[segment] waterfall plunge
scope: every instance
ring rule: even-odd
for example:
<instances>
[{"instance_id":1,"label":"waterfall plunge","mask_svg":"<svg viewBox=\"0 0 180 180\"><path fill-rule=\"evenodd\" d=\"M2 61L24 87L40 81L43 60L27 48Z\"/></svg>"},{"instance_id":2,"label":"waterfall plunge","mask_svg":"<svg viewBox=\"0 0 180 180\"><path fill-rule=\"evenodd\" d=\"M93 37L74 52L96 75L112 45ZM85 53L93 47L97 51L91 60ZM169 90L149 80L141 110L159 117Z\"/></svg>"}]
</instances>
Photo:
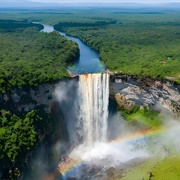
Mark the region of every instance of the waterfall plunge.
<instances>
[{"instance_id":1,"label":"waterfall plunge","mask_svg":"<svg viewBox=\"0 0 180 180\"><path fill-rule=\"evenodd\" d=\"M108 114L109 92L109 75L107 74L86 74L84 75L80 75L79 78L79 91L80 105L81 103L78 122L80 129L81 127L83 141L82 143L88 148L92 148L94 144L100 142L106 142L107 138L107 122Z\"/></svg>"}]
</instances>

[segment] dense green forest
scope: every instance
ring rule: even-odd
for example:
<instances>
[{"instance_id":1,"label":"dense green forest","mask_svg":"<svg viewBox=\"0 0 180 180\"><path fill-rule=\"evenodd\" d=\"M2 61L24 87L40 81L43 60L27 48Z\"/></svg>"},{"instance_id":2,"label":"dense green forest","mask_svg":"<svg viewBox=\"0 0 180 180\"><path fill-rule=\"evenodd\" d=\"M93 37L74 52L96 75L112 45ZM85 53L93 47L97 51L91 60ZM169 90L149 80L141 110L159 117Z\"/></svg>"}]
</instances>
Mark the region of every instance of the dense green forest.
<instances>
[{"instance_id":1,"label":"dense green forest","mask_svg":"<svg viewBox=\"0 0 180 180\"><path fill-rule=\"evenodd\" d=\"M180 84L180 51L179 47L180 39L180 25L179 12L175 10L147 8L143 9L139 8L130 9L120 8L105 9L95 8L92 10L91 8L79 9L64 9L60 8L59 10L55 9L48 9L45 11L38 9L30 11L24 10L20 13L18 11L10 12L3 11L0 18L6 15L6 19L12 19L13 14L16 20L23 20L27 19L30 21L36 21L52 25L54 25L57 30L65 31L67 34L79 37L83 41L100 52L100 59L105 63L106 67L113 71L120 72L128 74L137 75L142 78L147 75L153 78L163 79L165 78L174 80Z\"/></svg>"},{"instance_id":2,"label":"dense green forest","mask_svg":"<svg viewBox=\"0 0 180 180\"><path fill-rule=\"evenodd\" d=\"M0 110L0 165L1 163L0 171L4 168L11 167L11 171L12 173L9 172L10 176L12 176L11 179L16 179L16 176L19 176L20 171L17 168L17 167L21 165L17 163L23 163L20 161L24 160L24 158L28 151L32 149L37 142L38 138L38 133L35 131L34 122L39 120L41 119L38 114L36 110L32 110L22 117L17 116L14 114L12 114L8 111L4 110ZM16 169L16 170L12 168L16 167Z\"/></svg>"},{"instance_id":3,"label":"dense green forest","mask_svg":"<svg viewBox=\"0 0 180 180\"><path fill-rule=\"evenodd\" d=\"M43 29L43 25L33 24L26 21L22 21L0 20L0 37L1 41L0 48L0 91L4 93L5 92L15 87L19 88L25 86L36 86L42 83L61 79L68 76L66 70L66 66L74 61L78 57L79 53L78 47L76 43L69 41L64 37L60 36L58 32L54 32L50 33L39 32L40 28Z\"/></svg>"},{"instance_id":4,"label":"dense green forest","mask_svg":"<svg viewBox=\"0 0 180 180\"><path fill-rule=\"evenodd\" d=\"M111 19L107 18L108 14L103 15L106 17L97 18L92 18L90 13L89 17L91 25L83 22L78 18L71 23L66 18L66 22L55 25L56 30L60 29L71 35L79 37L85 42L100 52L100 58L110 70L127 74L137 75L142 78L148 75L155 79L163 79L165 78L174 80L180 84L180 50L179 46L180 42L180 19L178 19L179 13L169 14L165 13L161 14L122 14L117 12L109 16ZM74 25L77 20L78 27ZM113 23L109 23L110 20ZM97 22L102 22L101 24Z\"/></svg>"},{"instance_id":5,"label":"dense green forest","mask_svg":"<svg viewBox=\"0 0 180 180\"><path fill-rule=\"evenodd\" d=\"M33 22L38 22L51 25L55 25L55 29L64 31L70 35L76 36L100 52L100 58L110 70L127 74L137 75L141 78L148 76L160 79L168 78L180 83L180 50L179 46L180 42L180 13L173 11L141 10L103 9L87 9L84 10L68 9L61 9L43 10L39 9L31 10L0 10L0 92L4 93L8 91L13 91L14 88L37 86L42 83L58 80L68 76L66 68L69 64L73 63L79 55L78 47L76 43L69 41L64 37L60 36L58 32L48 33L40 32L42 25L30 23ZM39 134L36 122L41 120L38 112L33 110L24 115L18 116L8 111L0 109L0 164L2 165L0 169L7 168L10 179L16 179L20 174L20 170L16 168L23 162L26 155L35 145L38 141ZM160 122L158 115L148 109L144 112L138 108L133 108L131 112L124 112L124 116L130 119L133 123L136 122L137 117L146 116L150 123L152 118L157 120L157 124ZM41 122L41 127L47 125L44 118Z\"/></svg>"},{"instance_id":6,"label":"dense green forest","mask_svg":"<svg viewBox=\"0 0 180 180\"><path fill-rule=\"evenodd\" d=\"M69 77L65 67L75 61L79 55L79 50L77 44L68 40L57 32L48 33L40 32L43 26L39 24L34 24L25 20L7 20L1 19L0 22L0 92L4 93L8 91L13 91L14 88L29 87L37 86L45 82L49 82L61 79L65 77ZM21 173L22 168L24 168L24 162L27 155L35 146L39 142L39 137L46 133L47 124L46 124L49 117L44 117L44 116L45 112L41 110L41 113L34 109L29 112L25 112L18 116L7 109L5 110L0 107L0 178L11 179L16 179ZM43 115L41 118L39 114ZM44 119L40 122L42 118Z\"/></svg>"}]
</instances>

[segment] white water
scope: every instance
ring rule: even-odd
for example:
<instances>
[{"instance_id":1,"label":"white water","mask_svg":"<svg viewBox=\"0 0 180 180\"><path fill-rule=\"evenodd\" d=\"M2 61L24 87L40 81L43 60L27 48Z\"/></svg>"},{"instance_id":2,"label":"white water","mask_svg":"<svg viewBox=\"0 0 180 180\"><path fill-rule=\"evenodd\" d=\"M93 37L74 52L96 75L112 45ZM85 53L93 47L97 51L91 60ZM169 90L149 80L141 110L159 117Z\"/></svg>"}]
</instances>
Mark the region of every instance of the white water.
<instances>
[{"instance_id":1,"label":"white water","mask_svg":"<svg viewBox=\"0 0 180 180\"><path fill-rule=\"evenodd\" d=\"M107 122L108 114L109 92L109 75L107 74L102 74L98 73L100 74L90 74L80 75L79 78L79 91L80 105L81 103L78 122L78 126L79 126L82 132L81 131L82 140L82 144L86 146L86 148L91 148L96 144L94 143L102 142L106 142L107 138Z\"/></svg>"}]
</instances>

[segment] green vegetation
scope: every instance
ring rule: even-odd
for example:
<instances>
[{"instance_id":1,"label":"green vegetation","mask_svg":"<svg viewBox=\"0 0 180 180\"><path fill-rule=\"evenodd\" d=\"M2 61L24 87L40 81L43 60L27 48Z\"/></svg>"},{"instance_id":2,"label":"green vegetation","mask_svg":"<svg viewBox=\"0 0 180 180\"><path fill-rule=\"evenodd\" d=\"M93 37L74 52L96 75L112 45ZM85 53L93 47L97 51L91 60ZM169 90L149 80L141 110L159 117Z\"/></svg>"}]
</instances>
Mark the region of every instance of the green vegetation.
<instances>
[{"instance_id":1,"label":"green vegetation","mask_svg":"<svg viewBox=\"0 0 180 180\"><path fill-rule=\"evenodd\" d=\"M180 52L179 48L180 38L180 26L179 13L164 13L156 14L126 13L115 13L112 9L110 13L109 11L93 15L89 13L84 15L86 18L86 24L82 18L76 18L78 15L73 19L67 16L63 23L61 22L55 26L56 30L60 29L71 35L76 36L100 52L100 58L110 70L127 74L137 75L142 78L148 75L155 79L163 79L165 78L174 80L180 84ZM102 21L102 24L98 23Z\"/></svg>"},{"instance_id":2,"label":"green vegetation","mask_svg":"<svg viewBox=\"0 0 180 180\"><path fill-rule=\"evenodd\" d=\"M179 168L180 158L179 154L174 154L176 155L169 156L165 158L159 157L154 158L133 167L127 172L125 177L121 178L123 180L139 180L144 178L144 180L149 180L150 175L150 171L151 172L153 176L151 179L152 180L161 180L159 179L168 180L176 180L180 179L180 173ZM115 179L118 180L118 178Z\"/></svg>"},{"instance_id":3,"label":"green vegetation","mask_svg":"<svg viewBox=\"0 0 180 180\"><path fill-rule=\"evenodd\" d=\"M180 41L180 25L179 12L172 12L168 11L149 13L144 10L124 10L120 9L102 10L98 9L90 10L69 10L65 9L55 10L26 10L8 11L2 10L0 14L0 92L4 93L12 90L17 87L20 88L24 86L36 86L42 83L53 81L69 76L66 71L66 66L72 63L77 57L79 53L77 44L61 36L57 32L49 33L39 32L43 25L29 23L34 21L55 26L56 29L64 31L68 34L78 37L92 47L99 51L101 59L110 70L128 74L137 75L142 78L148 75L155 79L173 78L178 83L180 83L180 51L179 47ZM50 126L51 121L38 121L41 119L35 110L33 110L23 116L19 117L4 110L0 110L0 173L7 168L11 179L16 179L20 172L18 168L24 161L26 155L35 145L38 141L38 133L37 129L41 129L45 134ZM165 160L157 159L150 161L133 168L123 179L132 180L135 176L137 179L150 178L146 171L152 171L154 177L151 179L162 179L162 177L169 179L180 179L178 169L179 159L174 156L169 156ZM146 128L161 126L161 117L158 113L147 107L142 108L135 106L129 110L119 109L124 117L132 124L139 125Z\"/></svg>"},{"instance_id":4,"label":"green vegetation","mask_svg":"<svg viewBox=\"0 0 180 180\"><path fill-rule=\"evenodd\" d=\"M48 9L44 11L36 9L31 11L22 10L21 13L18 11L2 11L0 17L2 20L2 17L7 20L13 19L18 20L22 20L35 21L47 24L54 25L56 29L64 31L70 35L76 36L100 52L100 58L110 70L127 74L137 75L142 78L148 75L155 79L162 79L166 78L180 83L180 52L179 48L180 38L180 26L179 12L175 10L173 11L153 9L120 9L116 8L112 9L100 9L88 9L84 10L80 9L54 9L52 10Z\"/></svg>"},{"instance_id":5,"label":"green vegetation","mask_svg":"<svg viewBox=\"0 0 180 180\"><path fill-rule=\"evenodd\" d=\"M153 109L148 106L144 106L144 107L140 109L141 108L137 105L135 105L129 110L119 107L118 109L123 117L132 124L136 125L140 125L147 128L154 127L159 127L162 123L162 118L159 112L154 111Z\"/></svg>"},{"instance_id":6,"label":"green vegetation","mask_svg":"<svg viewBox=\"0 0 180 180\"><path fill-rule=\"evenodd\" d=\"M60 36L58 32L47 33L39 32L41 25L35 25L26 21L18 22L20 21L10 21L0 20L0 37L1 41L0 48L0 91L4 93L5 92L11 90L15 87L19 88L23 86L36 86L42 83L47 82L58 80L68 76L66 70L66 66L74 61L78 57L79 53L78 47L76 43L69 41L64 37Z\"/></svg>"},{"instance_id":7,"label":"green vegetation","mask_svg":"<svg viewBox=\"0 0 180 180\"><path fill-rule=\"evenodd\" d=\"M37 142L38 138L38 133L35 131L34 122L37 121L41 120L36 110L32 110L22 117L19 117L14 114L12 114L8 111L2 110L0 110L0 162L1 166L0 170L9 166L13 166L14 167L18 162L22 162L20 161L25 159L24 158L28 151L32 149Z\"/></svg>"},{"instance_id":8,"label":"green vegetation","mask_svg":"<svg viewBox=\"0 0 180 180\"><path fill-rule=\"evenodd\" d=\"M20 21L10 20L2 20L0 22L0 37L1 41L0 46L0 92L4 93L8 91L13 91L14 88L28 87L37 86L42 83L58 80L69 76L66 70L66 66L73 63L79 55L79 50L77 44L68 40L57 32L48 33L40 32L43 26L39 24L33 24L24 19ZM1 178L8 179L16 179L20 176L20 172L28 163L27 155L35 146L38 142L38 137L47 134L47 128L51 127L52 122L48 122L49 117L39 105L39 112L32 110L25 115L18 116L0 108L0 173ZM29 103L27 97L24 99ZM43 121L38 121L42 118L43 116ZM41 117L37 115L41 113Z\"/></svg>"}]
</instances>

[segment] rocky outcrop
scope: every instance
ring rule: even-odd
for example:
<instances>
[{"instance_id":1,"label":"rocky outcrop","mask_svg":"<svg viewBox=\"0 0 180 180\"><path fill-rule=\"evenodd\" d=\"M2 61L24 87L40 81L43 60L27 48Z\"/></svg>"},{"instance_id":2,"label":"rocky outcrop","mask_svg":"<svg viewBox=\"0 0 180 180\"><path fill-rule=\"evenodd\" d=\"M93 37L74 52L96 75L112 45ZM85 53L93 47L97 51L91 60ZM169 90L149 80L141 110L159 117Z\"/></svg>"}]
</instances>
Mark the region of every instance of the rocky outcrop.
<instances>
[{"instance_id":1,"label":"rocky outcrop","mask_svg":"<svg viewBox=\"0 0 180 180\"><path fill-rule=\"evenodd\" d=\"M180 85L169 82L167 82L155 81L149 78L145 79L142 81L137 80L130 77L127 78L127 81L123 81L121 77L120 75L118 78L111 78L114 80L110 82L110 97L115 99L120 107L125 107L129 108L128 104L132 105L137 104L141 106L148 105L148 106L159 105L169 110L175 114L177 118L178 117L180 116Z\"/></svg>"},{"instance_id":2,"label":"rocky outcrop","mask_svg":"<svg viewBox=\"0 0 180 180\"><path fill-rule=\"evenodd\" d=\"M119 106L120 107L121 107L126 110L129 110L134 106L135 102L130 100L126 99L126 96L122 94L118 93L115 95L115 97L116 101Z\"/></svg>"},{"instance_id":3,"label":"rocky outcrop","mask_svg":"<svg viewBox=\"0 0 180 180\"><path fill-rule=\"evenodd\" d=\"M11 111L11 112L18 113L27 112L39 106L44 106L44 108L45 112L50 113L52 103L55 100L52 94L56 84L44 84L37 87L38 88L22 89L14 89L13 92L9 92L0 95L0 101L1 107Z\"/></svg>"}]
</instances>

